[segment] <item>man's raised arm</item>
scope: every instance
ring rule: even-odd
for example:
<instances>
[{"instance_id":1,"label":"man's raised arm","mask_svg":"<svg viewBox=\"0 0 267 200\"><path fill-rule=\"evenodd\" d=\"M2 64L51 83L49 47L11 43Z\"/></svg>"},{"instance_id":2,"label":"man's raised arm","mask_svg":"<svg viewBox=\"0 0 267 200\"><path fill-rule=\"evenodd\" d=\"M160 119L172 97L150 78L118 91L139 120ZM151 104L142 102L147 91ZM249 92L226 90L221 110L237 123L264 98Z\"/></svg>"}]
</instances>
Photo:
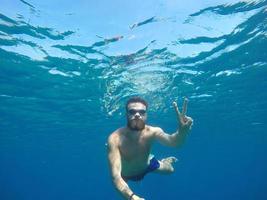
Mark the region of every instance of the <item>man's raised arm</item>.
<instances>
[{"instance_id":1,"label":"man's raised arm","mask_svg":"<svg viewBox=\"0 0 267 200\"><path fill-rule=\"evenodd\" d=\"M184 100L184 101L182 113L180 112L177 104L175 103L177 102L173 102L173 105L175 109L178 121L179 127L177 131L175 133L171 134L166 134L161 128L157 127L155 128L154 133L154 137L161 143L167 146L175 147L179 147L183 144L186 137L193 124L193 119L190 117L186 116L187 106L188 101L186 97Z\"/></svg>"}]
</instances>

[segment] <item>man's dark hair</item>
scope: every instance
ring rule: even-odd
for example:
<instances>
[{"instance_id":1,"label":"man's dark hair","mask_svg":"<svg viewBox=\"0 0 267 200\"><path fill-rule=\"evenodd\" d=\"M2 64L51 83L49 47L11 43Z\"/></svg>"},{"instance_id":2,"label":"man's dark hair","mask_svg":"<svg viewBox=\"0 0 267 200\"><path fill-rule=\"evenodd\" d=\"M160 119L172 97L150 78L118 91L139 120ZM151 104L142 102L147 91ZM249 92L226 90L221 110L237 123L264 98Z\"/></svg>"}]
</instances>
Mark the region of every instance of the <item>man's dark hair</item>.
<instances>
[{"instance_id":1,"label":"man's dark hair","mask_svg":"<svg viewBox=\"0 0 267 200\"><path fill-rule=\"evenodd\" d=\"M132 97L127 101L126 106L126 111L128 111L128 105L131 103L141 103L147 107L145 108L148 108L148 104L145 100L140 97Z\"/></svg>"}]
</instances>

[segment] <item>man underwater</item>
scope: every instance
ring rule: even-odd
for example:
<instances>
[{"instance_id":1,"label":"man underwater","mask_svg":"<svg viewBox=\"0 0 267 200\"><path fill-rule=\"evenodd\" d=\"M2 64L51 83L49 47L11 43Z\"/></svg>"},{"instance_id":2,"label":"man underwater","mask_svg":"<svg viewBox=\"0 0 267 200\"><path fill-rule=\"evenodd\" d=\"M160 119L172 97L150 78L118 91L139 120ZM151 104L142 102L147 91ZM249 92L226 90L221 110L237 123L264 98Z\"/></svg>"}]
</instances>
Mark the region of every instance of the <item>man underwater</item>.
<instances>
[{"instance_id":1,"label":"man underwater","mask_svg":"<svg viewBox=\"0 0 267 200\"><path fill-rule=\"evenodd\" d=\"M124 199L133 200L145 200L133 192L130 188L127 183L128 180L137 181L142 180L147 173L152 172L158 172L164 174L169 174L174 172L173 163L178 160L174 157L168 157L161 160L158 160L150 154L151 147L154 141L159 141L161 144L172 147L177 147L181 146L193 124L193 118L186 116L187 106L188 101L185 97L182 112L180 112L177 104L173 101L173 105L175 109L179 123L178 130L172 134L167 134L159 127L154 127L146 125L148 104L145 100L139 97L131 97L126 104L127 126L118 129L111 134L108 139L108 159L113 183L115 187Z\"/></svg>"}]
</instances>

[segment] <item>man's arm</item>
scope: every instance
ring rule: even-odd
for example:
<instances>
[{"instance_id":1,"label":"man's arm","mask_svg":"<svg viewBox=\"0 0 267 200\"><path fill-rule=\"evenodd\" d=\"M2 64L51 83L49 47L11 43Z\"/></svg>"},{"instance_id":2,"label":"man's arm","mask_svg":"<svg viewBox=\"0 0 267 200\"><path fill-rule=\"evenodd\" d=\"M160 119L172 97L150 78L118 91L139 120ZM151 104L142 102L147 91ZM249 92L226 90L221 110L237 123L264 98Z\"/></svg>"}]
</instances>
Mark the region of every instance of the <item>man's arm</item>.
<instances>
[{"instance_id":1,"label":"man's arm","mask_svg":"<svg viewBox=\"0 0 267 200\"><path fill-rule=\"evenodd\" d=\"M133 192L129 187L127 183L122 179L121 174L121 158L118 146L118 135L114 134L113 134L109 137L108 142L108 159L111 172L112 180L114 185L117 190L124 198L125 199L135 199L131 197L133 193ZM137 197L135 194L134 197Z\"/></svg>"},{"instance_id":2,"label":"man's arm","mask_svg":"<svg viewBox=\"0 0 267 200\"><path fill-rule=\"evenodd\" d=\"M184 101L182 113L180 113L178 106L175 102L173 102L173 106L174 106L176 112L179 125L179 126L178 130L174 133L170 135L171 134L166 134L162 129L158 127L154 128L155 129L153 133L154 133L154 138L158 140L161 143L167 146L176 147L180 147L184 142L186 138L186 136L191 128L193 124L193 119L190 117L186 116L187 106L188 99L187 101L186 97Z\"/></svg>"},{"instance_id":3,"label":"man's arm","mask_svg":"<svg viewBox=\"0 0 267 200\"><path fill-rule=\"evenodd\" d=\"M161 144L172 147L180 147L184 142L186 138L187 132L185 131L181 131L177 130L176 132L172 134L168 134L164 132L161 128L157 127L155 127L154 138L160 142Z\"/></svg>"}]
</instances>

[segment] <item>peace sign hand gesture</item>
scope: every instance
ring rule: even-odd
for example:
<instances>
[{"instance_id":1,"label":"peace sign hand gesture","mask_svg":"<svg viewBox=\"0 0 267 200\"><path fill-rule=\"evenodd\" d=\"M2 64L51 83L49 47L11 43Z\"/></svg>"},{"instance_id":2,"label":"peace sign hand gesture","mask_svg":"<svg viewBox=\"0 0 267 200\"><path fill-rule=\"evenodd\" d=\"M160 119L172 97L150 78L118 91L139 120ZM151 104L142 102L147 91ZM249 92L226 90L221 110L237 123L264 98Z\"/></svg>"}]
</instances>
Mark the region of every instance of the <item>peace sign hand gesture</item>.
<instances>
[{"instance_id":1,"label":"peace sign hand gesture","mask_svg":"<svg viewBox=\"0 0 267 200\"><path fill-rule=\"evenodd\" d=\"M190 117L186 116L186 115L188 100L189 99L185 98L184 99L182 114L179 110L178 106L176 102L173 102L173 106L174 106L176 112L179 125L179 133L180 131L183 132L189 132L187 131L191 130L193 123L193 119Z\"/></svg>"}]
</instances>

